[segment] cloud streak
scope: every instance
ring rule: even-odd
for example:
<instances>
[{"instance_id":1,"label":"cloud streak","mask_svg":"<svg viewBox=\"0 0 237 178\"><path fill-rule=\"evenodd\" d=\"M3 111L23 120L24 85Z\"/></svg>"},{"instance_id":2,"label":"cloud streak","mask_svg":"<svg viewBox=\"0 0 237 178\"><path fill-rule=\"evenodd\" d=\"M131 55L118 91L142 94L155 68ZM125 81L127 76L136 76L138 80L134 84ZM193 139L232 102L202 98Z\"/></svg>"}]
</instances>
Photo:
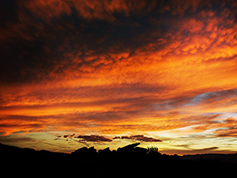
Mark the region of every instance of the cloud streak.
<instances>
[{"instance_id":1,"label":"cloud streak","mask_svg":"<svg viewBox=\"0 0 237 178\"><path fill-rule=\"evenodd\" d=\"M130 139L136 141L134 140L138 141L151 142L163 142L161 140L149 137L147 137L143 135L134 135L130 136L123 136L119 137L117 136L112 139Z\"/></svg>"},{"instance_id":2,"label":"cloud streak","mask_svg":"<svg viewBox=\"0 0 237 178\"><path fill-rule=\"evenodd\" d=\"M84 135L68 134L69 135L65 135L61 136L62 135L57 136L55 140L61 139L73 139L75 140L79 142L111 142L116 139L130 139L134 141L151 142L162 142L162 140L150 137L144 136L145 135L140 135L122 136L116 136L112 139L104 137L105 136L97 135ZM78 140L75 139L80 139Z\"/></svg>"}]
</instances>

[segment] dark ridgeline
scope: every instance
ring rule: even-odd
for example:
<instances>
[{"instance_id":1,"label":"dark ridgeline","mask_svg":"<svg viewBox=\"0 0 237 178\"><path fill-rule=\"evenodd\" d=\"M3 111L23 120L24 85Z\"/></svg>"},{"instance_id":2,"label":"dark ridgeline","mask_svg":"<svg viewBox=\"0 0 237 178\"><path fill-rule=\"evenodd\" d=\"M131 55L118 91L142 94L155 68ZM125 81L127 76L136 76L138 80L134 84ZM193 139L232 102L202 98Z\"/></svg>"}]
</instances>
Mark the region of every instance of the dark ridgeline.
<instances>
[{"instance_id":1,"label":"dark ridgeline","mask_svg":"<svg viewBox=\"0 0 237 178\"><path fill-rule=\"evenodd\" d=\"M160 154L157 148L153 147L147 149L138 147L139 143L135 143L112 151L108 148L106 148L97 152L93 146L89 148L85 147L76 150L70 154L55 153L44 150L40 151L36 151L33 149L23 149L11 146L0 144L0 149L1 171L3 175L8 175L8 177L15 176L29 176L33 177L38 176L54 177L58 176L89 177L134 177L138 176L167 177L222 177L227 177L235 175L236 163L214 160L199 159L199 160L184 159L176 155L171 155Z\"/></svg>"}]
</instances>

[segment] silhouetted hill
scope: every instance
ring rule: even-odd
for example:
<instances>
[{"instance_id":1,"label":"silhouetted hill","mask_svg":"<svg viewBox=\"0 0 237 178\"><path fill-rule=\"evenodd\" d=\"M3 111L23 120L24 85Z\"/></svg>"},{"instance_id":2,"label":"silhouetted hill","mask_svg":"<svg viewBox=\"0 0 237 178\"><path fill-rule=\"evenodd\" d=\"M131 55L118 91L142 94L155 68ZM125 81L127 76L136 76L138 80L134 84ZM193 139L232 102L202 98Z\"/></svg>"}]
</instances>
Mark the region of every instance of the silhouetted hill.
<instances>
[{"instance_id":1,"label":"silhouetted hill","mask_svg":"<svg viewBox=\"0 0 237 178\"><path fill-rule=\"evenodd\" d=\"M228 177L234 175L236 166L236 163L220 161L217 159L204 159L207 155L201 156L204 158L195 160L187 156L180 157L176 155L163 155L158 152L148 152L148 149L138 147L139 143L136 143L120 148L116 151L112 151L108 148L97 151L92 147L89 148L85 147L76 150L70 154L55 153L44 150L40 151L24 148L25 149L0 144L0 153L2 170L8 170L8 177L21 175L34 176L47 176L45 177L54 176L74 176L78 177L82 176L93 177L127 177L146 176L159 177L163 176L168 177L207 177ZM225 156L232 156L230 155L216 155L217 157ZM234 160L236 155L232 155Z\"/></svg>"},{"instance_id":2,"label":"silhouetted hill","mask_svg":"<svg viewBox=\"0 0 237 178\"><path fill-rule=\"evenodd\" d=\"M228 162L237 164L237 153L235 154L203 154L189 155L185 155L181 157L182 159L186 160L190 160L195 161L204 160L220 162Z\"/></svg>"}]
</instances>

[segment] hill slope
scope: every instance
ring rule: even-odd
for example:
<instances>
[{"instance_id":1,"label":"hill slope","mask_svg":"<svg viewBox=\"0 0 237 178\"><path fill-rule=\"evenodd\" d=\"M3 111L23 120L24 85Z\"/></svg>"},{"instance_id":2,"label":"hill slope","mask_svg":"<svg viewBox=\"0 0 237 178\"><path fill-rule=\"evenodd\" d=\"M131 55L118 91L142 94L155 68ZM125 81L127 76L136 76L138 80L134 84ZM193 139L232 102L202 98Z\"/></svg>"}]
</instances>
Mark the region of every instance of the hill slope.
<instances>
[{"instance_id":1,"label":"hill slope","mask_svg":"<svg viewBox=\"0 0 237 178\"><path fill-rule=\"evenodd\" d=\"M47 151L36 151L32 149L24 149L0 144L0 151L1 161L3 164L3 170L13 170L8 172L9 176L23 175L32 176L66 176L78 174L78 177L82 176L86 174L89 177L117 177L121 176L125 177L146 176L160 177L160 175L166 175L166 177L173 177L177 176L188 177L221 177L219 176L227 177L233 175L236 167L236 164L228 162L223 162L216 160L209 160L201 159L194 161L188 157L183 156L182 159L180 157L176 156L161 155L160 153L156 153L146 154L142 149L134 149L141 151L137 152L130 151L135 147L129 146L117 149L121 151L110 151L109 148L96 152L93 147L80 149L77 150L71 154L55 153ZM224 155L216 155L220 157Z\"/></svg>"}]
</instances>

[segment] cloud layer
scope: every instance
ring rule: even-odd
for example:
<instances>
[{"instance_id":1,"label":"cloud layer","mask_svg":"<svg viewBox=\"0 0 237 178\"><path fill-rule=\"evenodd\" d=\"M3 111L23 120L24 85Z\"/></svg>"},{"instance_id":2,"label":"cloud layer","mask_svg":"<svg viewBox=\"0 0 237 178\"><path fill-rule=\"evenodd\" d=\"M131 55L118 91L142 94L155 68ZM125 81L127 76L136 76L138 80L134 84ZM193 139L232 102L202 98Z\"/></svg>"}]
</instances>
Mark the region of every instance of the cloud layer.
<instances>
[{"instance_id":1,"label":"cloud layer","mask_svg":"<svg viewBox=\"0 0 237 178\"><path fill-rule=\"evenodd\" d=\"M116 136L112 139L104 137L105 136L95 135L84 135L68 134L70 135L66 135L60 136L62 135L57 136L55 140L62 139L60 138L67 139L80 139L75 141L77 141L82 142L80 141L91 142L111 142L115 139L130 139L134 141L151 142L163 142L160 140L155 138L149 137L147 137L143 135L139 135L123 136Z\"/></svg>"},{"instance_id":2,"label":"cloud layer","mask_svg":"<svg viewBox=\"0 0 237 178\"><path fill-rule=\"evenodd\" d=\"M81 138L76 138L84 142L103 141L109 144L113 137L121 138L113 140L117 144L130 141L159 142L155 137L161 138L164 149L177 149L174 142L179 142L179 145L187 145L195 137L193 150L198 150L204 148L209 139L226 139L213 146L226 150L237 150L235 141L231 140L236 137L237 55L237 30L236 15L237 3L230 0L225 1L199 0L139 1L127 0L123 1L111 0L100 1L94 0L83 1L65 0L52 0L42 1L34 0L22 2L18 0L3 0L0 4L0 16L4 17L0 24L0 129L1 137L11 136L14 141L14 134L52 133L52 141L55 137L54 132L66 132L65 136L74 133ZM228 144L233 146L225 148ZM182 137L187 138L185 142Z\"/></svg>"}]
</instances>

